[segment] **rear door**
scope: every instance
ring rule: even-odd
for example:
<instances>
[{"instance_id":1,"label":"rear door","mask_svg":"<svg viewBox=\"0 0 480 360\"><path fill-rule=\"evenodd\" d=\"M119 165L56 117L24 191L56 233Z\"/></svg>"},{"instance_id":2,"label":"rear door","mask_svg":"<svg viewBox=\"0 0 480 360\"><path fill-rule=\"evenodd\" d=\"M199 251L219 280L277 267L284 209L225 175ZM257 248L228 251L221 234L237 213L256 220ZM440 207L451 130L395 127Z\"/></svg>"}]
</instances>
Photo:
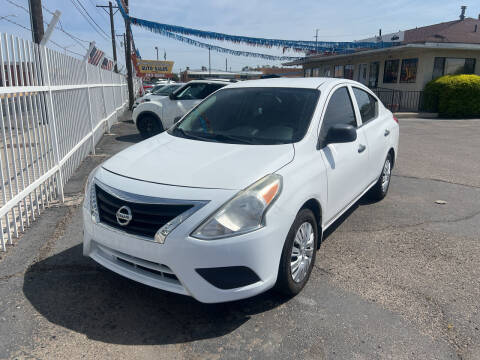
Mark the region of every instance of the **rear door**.
<instances>
[{"instance_id":1,"label":"rear door","mask_svg":"<svg viewBox=\"0 0 480 360\"><path fill-rule=\"evenodd\" d=\"M352 85L352 91L354 95L356 111L360 119L360 125L359 129L364 132L368 143L370 160L369 165L369 178L370 182L375 181L380 176L389 148L389 138L393 121L391 119L389 113L381 113L378 100L366 90Z\"/></svg>"},{"instance_id":2,"label":"rear door","mask_svg":"<svg viewBox=\"0 0 480 360\"><path fill-rule=\"evenodd\" d=\"M337 124L346 124L351 125L358 129L359 124L355 113L350 90L347 85L342 85L332 90L326 103L326 109L324 113L319 138L322 158L327 170L327 180L328 184L327 199L328 203L325 216L327 223L348 206L354 199L360 195L365 188L368 181L366 172L368 168L368 148L366 143L366 139L362 131L357 133L357 138L354 142L329 144L330 145L323 146L327 134L330 127Z\"/></svg>"}]
</instances>

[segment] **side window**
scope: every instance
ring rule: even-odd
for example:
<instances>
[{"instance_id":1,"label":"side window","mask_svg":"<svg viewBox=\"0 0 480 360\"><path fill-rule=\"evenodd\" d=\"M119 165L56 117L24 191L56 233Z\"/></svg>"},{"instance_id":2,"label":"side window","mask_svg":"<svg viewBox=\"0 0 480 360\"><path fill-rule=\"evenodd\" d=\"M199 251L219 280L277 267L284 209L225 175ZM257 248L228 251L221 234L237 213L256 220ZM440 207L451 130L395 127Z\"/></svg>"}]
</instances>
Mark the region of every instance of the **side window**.
<instances>
[{"instance_id":1,"label":"side window","mask_svg":"<svg viewBox=\"0 0 480 360\"><path fill-rule=\"evenodd\" d=\"M347 87L342 87L334 92L330 99L324 116L319 139L320 143L323 144L329 129L334 125L340 124L351 125L356 128L357 124L351 99Z\"/></svg>"},{"instance_id":2,"label":"side window","mask_svg":"<svg viewBox=\"0 0 480 360\"><path fill-rule=\"evenodd\" d=\"M207 84L207 85L203 91L199 94L199 99L203 99L210 95L212 93L226 85L220 84Z\"/></svg>"},{"instance_id":3,"label":"side window","mask_svg":"<svg viewBox=\"0 0 480 360\"><path fill-rule=\"evenodd\" d=\"M193 83L186 87L176 95L177 100L193 100L202 99L201 95L206 89L209 84L205 83Z\"/></svg>"},{"instance_id":4,"label":"side window","mask_svg":"<svg viewBox=\"0 0 480 360\"><path fill-rule=\"evenodd\" d=\"M365 123L377 117L378 113L378 101L372 96L365 91L355 87L353 87L353 92L358 105L359 110L361 115L362 123Z\"/></svg>"}]
</instances>

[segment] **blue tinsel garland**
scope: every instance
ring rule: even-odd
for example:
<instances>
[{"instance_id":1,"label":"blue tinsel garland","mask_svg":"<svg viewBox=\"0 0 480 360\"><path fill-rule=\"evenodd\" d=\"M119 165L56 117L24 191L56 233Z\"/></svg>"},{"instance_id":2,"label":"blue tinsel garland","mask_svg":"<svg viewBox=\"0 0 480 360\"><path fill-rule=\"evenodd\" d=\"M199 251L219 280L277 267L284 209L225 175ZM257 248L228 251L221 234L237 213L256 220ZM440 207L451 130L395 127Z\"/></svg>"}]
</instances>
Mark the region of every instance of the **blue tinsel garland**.
<instances>
[{"instance_id":1,"label":"blue tinsel garland","mask_svg":"<svg viewBox=\"0 0 480 360\"><path fill-rule=\"evenodd\" d=\"M379 48L390 47L394 44L390 42L336 42L288 40L259 38L231 35L221 33L205 31L173 25L164 24L150 21L129 16L125 11L121 0L116 0L123 18L129 18L132 24L137 25L159 34L196 46L224 53L228 53L233 55L255 57L272 60L289 60L296 59L299 57L278 56L233 50L200 42L180 35L187 35L215 40L228 41L235 43L241 43L254 46L291 48L296 51L335 52L346 53L350 53L359 48Z\"/></svg>"}]
</instances>

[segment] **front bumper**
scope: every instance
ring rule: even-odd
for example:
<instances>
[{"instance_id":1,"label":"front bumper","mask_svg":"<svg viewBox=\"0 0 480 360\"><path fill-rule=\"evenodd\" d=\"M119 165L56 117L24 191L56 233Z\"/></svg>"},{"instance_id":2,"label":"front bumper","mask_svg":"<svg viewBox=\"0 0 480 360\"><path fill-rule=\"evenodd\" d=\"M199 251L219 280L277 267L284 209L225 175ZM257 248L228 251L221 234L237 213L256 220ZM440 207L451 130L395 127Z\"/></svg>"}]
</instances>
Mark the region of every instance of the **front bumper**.
<instances>
[{"instance_id":1,"label":"front bumper","mask_svg":"<svg viewBox=\"0 0 480 360\"><path fill-rule=\"evenodd\" d=\"M170 233L163 244L130 235L120 230L93 221L88 209L83 208L84 226L84 255L89 256L104 267L133 280L161 289L181 294L192 296L199 301L209 303L230 301L250 297L265 291L275 285L283 244L293 219L287 221L279 206L275 203L267 214L267 226L257 231L242 235L219 240L199 240L189 235L200 223L237 192L229 190L196 189L146 183L113 175L109 175L112 187L128 189L139 188L145 194L166 197L165 194L181 199L202 200L211 199L209 203L196 212ZM230 289L222 289L213 285L198 273L197 268L247 267L257 275L259 280L246 286ZM103 176L108 173L102 169Z\"/></svg>"}]
</instances>

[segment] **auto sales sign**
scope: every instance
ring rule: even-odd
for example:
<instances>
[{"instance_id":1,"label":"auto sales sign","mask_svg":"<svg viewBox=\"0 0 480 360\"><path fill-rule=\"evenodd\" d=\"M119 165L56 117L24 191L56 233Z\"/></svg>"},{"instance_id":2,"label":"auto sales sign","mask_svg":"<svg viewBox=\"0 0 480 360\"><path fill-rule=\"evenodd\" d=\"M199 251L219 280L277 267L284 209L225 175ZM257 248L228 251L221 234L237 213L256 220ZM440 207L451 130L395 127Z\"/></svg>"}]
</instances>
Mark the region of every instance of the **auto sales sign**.
<instances>
[{"instance_id":1,"label":"auto sales sign","mask_svg":"<svg viewBox=\"0 0 480 360\"><path fill-rule=\"evenodd\" d=\"M140 74L161 74L165 75L167 74L171 74L174 62L172 61L165 61L147 60L137 59L137 63Z\"/></svg>"}]
</instances>

